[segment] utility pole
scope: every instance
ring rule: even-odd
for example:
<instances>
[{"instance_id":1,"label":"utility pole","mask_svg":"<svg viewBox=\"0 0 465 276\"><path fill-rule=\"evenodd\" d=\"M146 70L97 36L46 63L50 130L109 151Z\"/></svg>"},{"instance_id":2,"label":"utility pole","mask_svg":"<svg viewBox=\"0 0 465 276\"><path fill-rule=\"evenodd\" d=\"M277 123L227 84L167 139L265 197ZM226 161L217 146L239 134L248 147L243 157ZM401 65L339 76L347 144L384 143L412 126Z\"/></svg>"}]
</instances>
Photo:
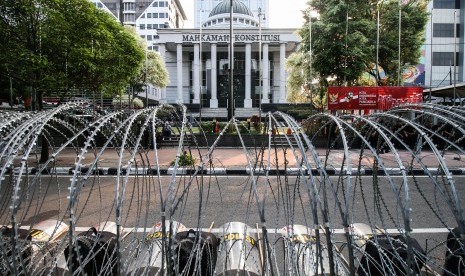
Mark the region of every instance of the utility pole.
<instances>
[{"instance_id":1,"label":"utility pole","mask_svg":"<svg viewBox=\"0 0 465 276\"><path fill-rule=\"evenodd\" d=\"M230 94L228 107L228 120L231 120L234 116L234 97L233 84L234 76L233 78L234 70L234 48L233 27L233 0L230 0L230 40L229 47L230 45L229 66L229 70Z\"/></svg>"},{"instance_id":2,"label":"utility pole","mask_svg":"<svg viewBox=\"0 0 465 276\"><path fill-rule=\"evenodd\" d=\"M433 16L434 8L431 9L431 10L430 29L431 27L430 34L430 75L430 80L429 99L429 103L433 102L432 101L432 90L433 84L432 86L433 74Z\"/></svg>"},{"instance_id":3,"label":"utility pole","mask_svg":"<svg viewBox=\"0 0 465 276\"><path fill-rule=\"evenodd\" d=\"M264 12L263 14L260 6L258 14L259 20L259 65L258 63L259 69L259 94L259 127L261 131L262 108L262 97L263 99L262 92L262 16L264 16Z\"/></svg>"},{"instance_id":4,"label":"utility pole","mask_svg":"<svg viewBox=\"0 0 465 276\"><path fill-rule=\"evenodd\" d=\"M399 87L401 84L401 43L401 31L402 13L402 5L401 0L399 0L398 4L399 6L399 13L398 32L398 72L398 78L397 83Z\"/></svg>"}]
</instances>

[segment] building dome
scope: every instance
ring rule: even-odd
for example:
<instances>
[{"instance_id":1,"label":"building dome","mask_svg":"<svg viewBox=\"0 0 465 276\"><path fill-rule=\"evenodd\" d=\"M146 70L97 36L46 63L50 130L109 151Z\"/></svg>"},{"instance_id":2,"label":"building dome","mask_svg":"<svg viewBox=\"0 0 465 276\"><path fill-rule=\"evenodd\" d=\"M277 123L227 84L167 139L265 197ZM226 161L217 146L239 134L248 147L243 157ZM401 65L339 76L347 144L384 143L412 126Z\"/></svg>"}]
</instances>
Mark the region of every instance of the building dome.
<instances>
[{"instance_id":1,"label":"building dome","mask_svg":"<svg viewBox=\"0 0 465 276\"><path fill-rule=\"evenodd\" d=\"M231 8L230 0L224 0L216 6L211 12L208 17L211 17L222 14L229 14L230 12L230 6ZM237 0L233 0L233 12L236 14L240 14L247 15L253 17L253 14L247 6L243 3Z\"/></svg>"}]
</instances>

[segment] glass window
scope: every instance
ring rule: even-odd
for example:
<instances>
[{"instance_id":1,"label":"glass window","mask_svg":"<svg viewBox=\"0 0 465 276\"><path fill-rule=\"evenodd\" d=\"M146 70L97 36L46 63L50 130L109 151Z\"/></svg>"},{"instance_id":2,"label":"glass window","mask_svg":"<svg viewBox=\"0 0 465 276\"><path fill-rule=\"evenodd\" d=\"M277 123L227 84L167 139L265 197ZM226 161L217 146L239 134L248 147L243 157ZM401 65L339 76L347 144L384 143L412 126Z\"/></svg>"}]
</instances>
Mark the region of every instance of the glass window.
<instances>
[{"instance_id":1,"label":"glass window","mask_svg":"<svg viewBox=\"0 0 465 276\"><path fill-rule=\"evenodd\" d=\"M160 1L159 3L159 7L165 7L165 2L164 1Z\"/></svg>"},{"instance_id":2,"label":"glass window","mask_svg":"<svg viewBox=\"0 0 465 276\"><path fill-rule=\"evenodd\" d=\"M150 41L152 40L152 35L147 35L147 40Z\"/></svg>"},{"instance_id":3,"label":"glass window","mask_svg":"<svg viewBox=\"0 0 465 276\"><path fill-rule=\"evenodd\" d=\"M153 48L153 46L148 46L148 50L152 50Z\"/></svg>"},{"instance_id":4,"label":"glass window","mask_svg":"<svg viewBox=\"0 0 465 276\"><path fill-rule=\"evenodd\" d=\"M147 24L147 29L151 30L152 28L152 24Z\"/></svg>"},{"instance_id":5,"label":"glass window","mask_svg":"<svg viewBox=\"0 0 465 276\"><path fill-rule=\"evenodd\" d=\"M159 18L164 18L164 13L159 13Z\"/></svg>"},{"instance_id":6,"label":"glass window","mask_svg":"<svg viewBox=\"0 0 465 276\"><path fill-rule=\"evenodd\" d=\"M433 8L438 9L460 9L460 0L434 0L433 3Z\"/></svg>"},{"instance_id":7,"label":"glass window","mask_svg":"<svg viewBox=\"0 0 465 276\"><path fill-rule=\"evenodd\" d=\"M145 35L141 35L141 38L145 39Z\"/></svg>"},{"instance_id":8,"label":"glass window","mask_svg":"<svg viewBox=\"0 0 465 276\"><path fill-rule=\"evenodd\" d=\"M454 66L454 62L453 55L454 57L454 52L433 52L433 66ZM459 60L459 54L457 51L456 59Z\"/></svg>"},{"instance_id":9,"label":"glass window","mask_svg":"<svg viewBox=\"0 0 465 276\"><path fill-rule=\"evenodd\" d=\"M152 13L147 13L147 18L152 18Z\"/></svg>"},{"instance_id":10,"label":"glass window","mask_svg":"<svg viewBox=\"0 0 465 276\"><path fill-rule=\"evenodd\" d=\"M144 30L145 28L145 24L140 24L140 30Z\"/></svg>"},{"instance_id":11,"label":"glass window","mask_svg":"<svg viewBox=\"0 0 465 276\"><path fill-rule=\"evenodd\" d=\"M145 18L145 13L141 15L141 18Z\"/></svg>"},{"instance_id":12,"label":"glass window","mask_svg":"<svg viewBox=\"0 0 465 276\"><path fill-rule=\"evenodd\" d=\"M454 37L454 24L442 23L434 23L433 28L433 36L436 37ZM457 32L457 37L459 37L460 31L460 24L456 24Z\"/></svg>"},{"instance_id":13,"label":"glass window","mask_svg":"<svg viewBox=\"0 0 465 276\"><path fill-rule=\"evenodd\" d=\"M153 18L159 18L159 14L157 13L153 13Z\"/></svg>"},{"instance_id":14,"label":"glass window","mask_svg":"<svg viewBox=\"0 0 465 276\"><path fill-rule=\"evenodd\" d=\"M154 7L158 7L158 2L156 1L151 5Z\"/></svg>"}]
</instances>

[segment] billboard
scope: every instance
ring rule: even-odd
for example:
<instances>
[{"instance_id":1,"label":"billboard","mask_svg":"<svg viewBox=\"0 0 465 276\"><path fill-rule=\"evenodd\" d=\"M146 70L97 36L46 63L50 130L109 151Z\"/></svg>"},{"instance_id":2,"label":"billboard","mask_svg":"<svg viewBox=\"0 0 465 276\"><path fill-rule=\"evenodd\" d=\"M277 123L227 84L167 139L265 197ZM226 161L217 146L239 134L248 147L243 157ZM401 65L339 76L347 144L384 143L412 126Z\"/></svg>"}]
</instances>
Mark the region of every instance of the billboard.
<instances>
[{"instance_id":1,"label":"billboard","mask_svg":"<svg viewBox=\"0 0 465 276\"><path fill-rule=\"evenodd\" d=\"M423 89L422 87L405 87L384 86L380 87L328 87L328 110L352 110L356 109L365 110L375 109L380 110L386 110L403 104L414 103L422 103Z\"/></svg>"}]
</instances>

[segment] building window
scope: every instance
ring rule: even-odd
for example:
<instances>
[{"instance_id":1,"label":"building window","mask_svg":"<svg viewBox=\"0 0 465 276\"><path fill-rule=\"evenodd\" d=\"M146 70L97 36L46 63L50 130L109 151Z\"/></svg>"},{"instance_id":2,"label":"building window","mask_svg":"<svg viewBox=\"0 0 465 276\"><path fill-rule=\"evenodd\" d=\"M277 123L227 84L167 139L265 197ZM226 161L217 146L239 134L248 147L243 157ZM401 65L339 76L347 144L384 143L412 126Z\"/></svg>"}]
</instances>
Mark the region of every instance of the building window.
<instances>
[{"instance_id":1,"label":"building window","mask_svg":"<svg viewBox=\"0 0 465 276\"><path fill-rule=\"evenodd\" d=\"M140 24L140 30L145 30L145 24Z\"/></svg>"},{"instance_id":2,"label":"building window","mask_svg":"<svg viewBox=\"0 0 465 276\"><path fill-rule=\"evenodd\" d=\"M434 37L454 37L454 24L442 23L434 23L433 28L433 33ZM456 25L457 31L457 37L459 37L460 24L458 24Z\"/></svg>"},{"instance_id":3,"label":"building window","mask_svg":"<svg viewBox=\"0 0 465 276\"><path fill-rule=\"evenodd\" d=\"M141 35L141 38L145 39L145 35Z\"/></svg>"},{"instance_id":4,"label":"building window","mask_svg":"<svg viewBox=\"0 0 465 276\"><path fill-rule=\"evenodd\" d=\"M165 7L165 2L164 1L160 1L159 3L159 7Z\"/></svg>"},{"instance_id":5,"label":"building window","mask_svg":"<svg viewBox=\"0 0 465 276\"><path fill-rule=\"evenodd\" d=\"M147 13L147 18L152 18L152 13Z\"/></svg>"},{"instance_id":6,"label":"building window","mask_svg":"<svg viewBox=\"0 0 465 276\"><path fill-rule=\"evenodd\" d=\"M141 18L145 18L145 13L141 15Z\"/></svg>"},{"instance_id":7,"label":"building window","mask_svg":"<svg viewBox=\"0 0 465 276\"><path fill-rule=\"evenodd\" d=\"M147 29L150 30L152 29L152 24L147 24Z\"/></svg>"},{"instance_id":8,"label":"building window","mask_svg":"<svg viewBox=\"0 0 465 276\"><path fill-rule=\"evenodd\" d=\"M159 13L159 18L165 18L164 15L166 14L162 13Z\"/></svg>"},{"instance_id":9,"label":"building window","mask_svg":"<svg viewBox=\"0 0 465 276\"><path fill-rule=\"evenodd\" d=\"M153 18L158 18L158 13L153 13Z\"/></svg>"},{"instance_id":10,"label":"building window","mask_svg":"<svg viewBox=\"0 0 465 276\"><path fill-rule=\"evenodd\" d=\"M436 9L460 9L460 0L434 0L433 3L433 8Z\"/></svg>"},{"instance_id":11,"label":"building window","mask_svg":"<svg viewBox=\"0 0 465 276\"><path fill-rule=\"evenodd\" d=\"M158 7L158 2L156 1L151 5L154 7Z\"/></svg>"},{"instance_id":12,"label":"building window","mask_svg":"<svg viewBox=\"0 0 465 276\"><path fill-rule=\"evenodd\" d=\"M454 62L453 55L454 57L454 52L433 52L433 66L454 66ZM459 54L457 51L456 60L459 61Z\"/></svg>"},{"instance_id":13,"label":"building window","mask_svg":"<svg viewBox=\"0 0 465 276\"><path fill-rule=\"evenodd\" d=\"M152 35L147 35L147 40L150 41L152 40Z\"/></svg>"},{"instance_id":14,"label":"building window","mask_svg":"<svg viewBox=\"0 0 465 276\"><path fill-rule=\"evenodd\" d=\"M159 50L159 46L153 46L153 50L158 52Z\"/></svg>"},{"instance_id":15,"label":"building window","mask_svg":"<svg viewBox=\"0 0 465 276\"><path fill-rule=\"evenodd\" d=\"M148 46L148 50L151 50L149 51L153 50L153 46Z\"/></svg>"}]
</instances>

